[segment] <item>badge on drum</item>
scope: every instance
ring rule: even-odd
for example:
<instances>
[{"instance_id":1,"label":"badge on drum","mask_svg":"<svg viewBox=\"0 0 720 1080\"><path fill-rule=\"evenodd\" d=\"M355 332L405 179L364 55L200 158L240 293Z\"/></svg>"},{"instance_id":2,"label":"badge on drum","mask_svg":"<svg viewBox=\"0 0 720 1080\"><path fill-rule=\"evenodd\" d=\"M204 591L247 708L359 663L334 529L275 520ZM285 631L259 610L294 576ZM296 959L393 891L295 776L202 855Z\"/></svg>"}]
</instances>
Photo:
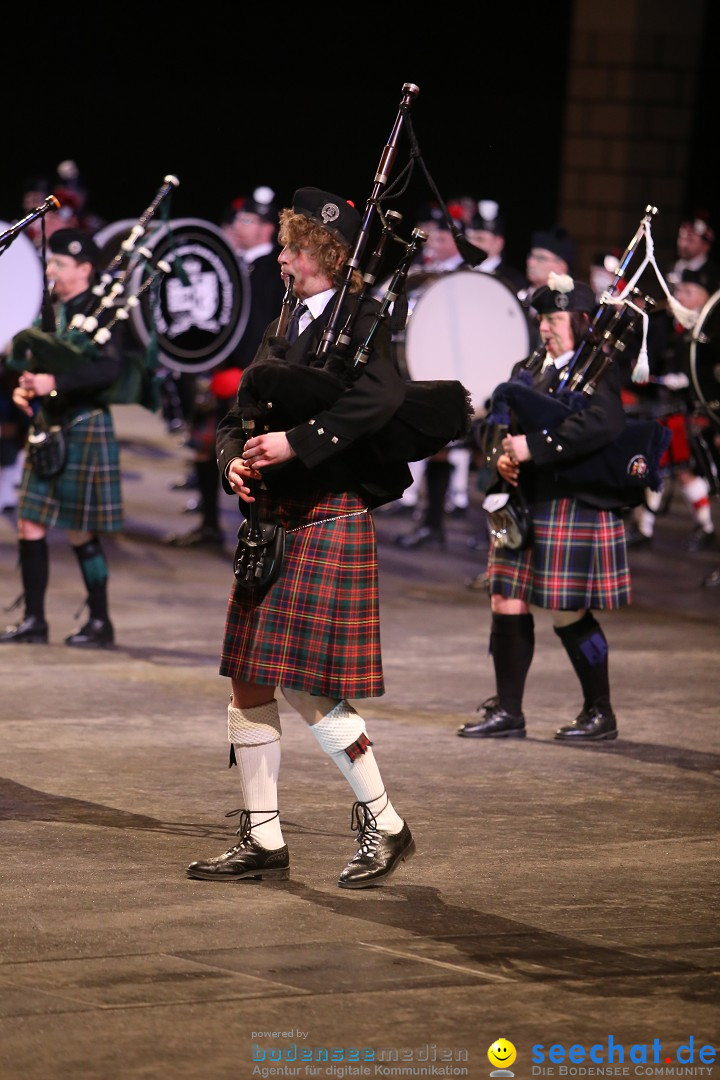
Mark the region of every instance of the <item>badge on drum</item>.
<instances>
[{"instance_id":1,"label":"badge on drum","mask_svg":"<svg viewBox=\"0 0 720 1080\"><path fill-rule=\"evenodd\" d=\"M216 367L230 355L241 339L248 321L250 304L250 278L246 266L240 263L221 230L210 222L190 219L173 219L161 225L145 239L144 246L150 249L154 264L163 259L171 265L171 271L146 290L148 267L139 266L131 278L128 291L141 295L140 303L131 309L130 326L142 347L147 347L152 337L157 336L159 362L172 370L194 373L204 372ZM117 243L124 232L122 221L106 239L107 243Z\"/></svg>"}]
</instances>

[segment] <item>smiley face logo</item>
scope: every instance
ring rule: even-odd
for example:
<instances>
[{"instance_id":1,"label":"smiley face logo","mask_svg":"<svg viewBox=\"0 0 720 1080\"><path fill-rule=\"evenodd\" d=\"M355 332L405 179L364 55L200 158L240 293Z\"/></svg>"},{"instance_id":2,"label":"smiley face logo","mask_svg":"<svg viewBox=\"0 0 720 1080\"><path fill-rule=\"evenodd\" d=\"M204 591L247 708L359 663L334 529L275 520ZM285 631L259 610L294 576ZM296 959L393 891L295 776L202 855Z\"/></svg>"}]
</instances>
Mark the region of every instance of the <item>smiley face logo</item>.
<instances>
[{"instance_id":1,"label":"smiley face logo","mask_svg":"<svg viewBox=\"0 0 720 1080\"><path fill-rule=\"evenodd\" d=\"M511 1042L504 1038L499 1038L488 1048L488 1058L490 1062L494 1067L503 1069L507 1068L513 1064L517 1055L516 1048Z\"/></svg>"}]
</instances>

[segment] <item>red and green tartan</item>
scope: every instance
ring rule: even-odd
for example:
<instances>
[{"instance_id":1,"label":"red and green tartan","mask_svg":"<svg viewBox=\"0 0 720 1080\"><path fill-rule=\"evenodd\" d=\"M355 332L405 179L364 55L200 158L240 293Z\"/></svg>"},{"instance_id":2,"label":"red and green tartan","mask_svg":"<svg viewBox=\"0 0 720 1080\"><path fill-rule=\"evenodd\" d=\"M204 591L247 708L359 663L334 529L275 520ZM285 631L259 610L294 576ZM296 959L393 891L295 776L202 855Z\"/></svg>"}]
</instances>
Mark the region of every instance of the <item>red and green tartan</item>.
<instances>
[{"instance_id":1,"label":"red and green tartan","mask_svg":"<svg viewBox=\"0 0 720 1080\"><path fill-rule=\"evenodd\" d=\"M631 602L631 581L622 519L611 511L594 509L571 498L562 498L532 505L533 537L531 545L525 550L490 549L489 558L489 592L508 598L519 599L545 610L614 609Z\"/></svg>"},{"instance_id":2,"label":"red and green tartan","mask_svg":"<svg viewBox=\"0 0 720 1080\"><path fill-rule=\"evenodd\" d=\"M96 533L118 532L123 526L123 515L119 445L115 436L112 417L108 410L87 408L77 411L75 418L71 417L65 432L67 448L67 463L59 475L48 480L39 478L26 460L19 493L18 517L44 526Z\"/></svg>"},{"instance_id":3,"label":"red and green tartan","mask_svg":"<svg viewBox=\"0 0 720 1080\"><path fill-rule=\"evenodd\" d=\"M384 693L380 635L377 549L373 519L362 500L352 493L286 500L273 508L287 531L284 561L277 581L259 598L233 589L228 606L219 674L240 680L307 691L340 699L375 697ZM260 519L266 518L268 508L261 495L258 504Z\"/></svg>"}]
</instances>

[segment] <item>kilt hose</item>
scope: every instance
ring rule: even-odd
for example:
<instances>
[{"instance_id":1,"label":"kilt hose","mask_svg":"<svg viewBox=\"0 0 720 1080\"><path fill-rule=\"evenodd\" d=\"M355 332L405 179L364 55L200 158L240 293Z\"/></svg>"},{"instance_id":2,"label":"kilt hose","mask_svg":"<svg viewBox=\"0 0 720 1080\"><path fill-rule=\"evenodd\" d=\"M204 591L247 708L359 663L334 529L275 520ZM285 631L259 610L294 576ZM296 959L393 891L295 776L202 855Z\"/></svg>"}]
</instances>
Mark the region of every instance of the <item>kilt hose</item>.
<instances>
[{"instance_id":1,"label":"kilt hose","mask_svg":"<svg viewBox=\"0 0 720 1080\"><path fill-rule=\"evenodd\" d=\"M377 548L373 520L363 500L354 493L316 495L271 502L263 492L258 497L259 519L266 520L270 509L287 530L284 560L277 581L259 597L233 588L228 604L219 674L238 680L302 690L338 699L374 697L384 693L380 638Z\"/></svg>"},{"instance_id":2,"label":"kilt hose","mask_svg":"<svg viewBox=\"0 0 720 1080\"><path fill-rule=\"evenodd\" d=\"M36 475L26 458L19 494L18 517L44 526L96 533L118 532L123 526L123 515L119 450L109 409L88 408L78 410L63 424L67 448L67 462L61 473L50 479L42 479Z\"/></svg>"},{"instance_id":3,"label":"kilt hose","mask_svg":"<svg viewBox=\"0 0 720 1080\"><path fill-rule=\"evenodd\" d=\"M612 511L594 509L573 498L561 498L531 505L533 540L525 550L491 549L488 562L490 594L524 601L539 608L555 610L614 609L631 602L631 582L628 564L624 525L620 516Z\"/></svg>"}]
</instances>

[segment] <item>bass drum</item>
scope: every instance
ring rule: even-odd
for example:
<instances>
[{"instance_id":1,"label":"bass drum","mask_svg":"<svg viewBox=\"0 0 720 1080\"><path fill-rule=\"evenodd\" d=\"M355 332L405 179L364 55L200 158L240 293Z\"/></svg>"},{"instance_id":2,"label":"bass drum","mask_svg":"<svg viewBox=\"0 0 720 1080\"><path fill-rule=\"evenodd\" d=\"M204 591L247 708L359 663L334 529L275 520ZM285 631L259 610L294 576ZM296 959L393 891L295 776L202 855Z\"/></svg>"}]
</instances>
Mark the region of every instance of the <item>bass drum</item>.
<instances>
[{"instance_id":1,"label":"bass drum","mask_svg":"<svg viewBox=\"0 0 720 1080\"><path fill-rule=\"evenodd\" d=\"M509 378L513 365L529 356L531 339L529 324L520 300L502 280L487 273L461 270L437 276L421 286L408 320L405 335L405 361L409 377L414 380L456 379L470 392L475 412L482 415L497 385Z\"/></svg>"},{"instance_id":2,"label":"bass drum","mask_svg":"<svg viewBox=\"0 0 720 1080\"><path fill-rule=\"evenodd\" d=\"M44 278L41 259L34 245L24 233L20 232L0 255L0 354L8 354L14 334L31 326L39 314L42 304ZM13 225L0 220L0 233L4 234Z\"/></svg>"},{"instance_id":3,"label":"bass drum","mask_svg":"<svg viewBox=\"0 0 720 1080\"><path fill-rule=\"evenodd\" d=\"M153 266L162 258L171 265L172 271L148 282L154 270L142 259L129 277L125 294L140 296L140 303L131 309L129 324L140 345L146 348L153 337L157 338L159 364L173 370L190 373L201 373L217 367L232 354L246 329L250 306L250 283L247 268L240 263L219 227L201 219L183 218L151 225L140 245L149 249ZM103 265L110 264L137 221L120 221L99 231L95 238L101 249Z\"/></svg>"},{"instance_id":4,"label":"bass drum","mask_svg":"<svg viewBox=\"0 0 720 1080\"><path fill-rule=\"evenodd\" d=\"M720 424L720 289L708 299L701 312L692 334L690 349L690 367L692 383L700 403L716 424Z\"/></svg>"}]
</instances>

